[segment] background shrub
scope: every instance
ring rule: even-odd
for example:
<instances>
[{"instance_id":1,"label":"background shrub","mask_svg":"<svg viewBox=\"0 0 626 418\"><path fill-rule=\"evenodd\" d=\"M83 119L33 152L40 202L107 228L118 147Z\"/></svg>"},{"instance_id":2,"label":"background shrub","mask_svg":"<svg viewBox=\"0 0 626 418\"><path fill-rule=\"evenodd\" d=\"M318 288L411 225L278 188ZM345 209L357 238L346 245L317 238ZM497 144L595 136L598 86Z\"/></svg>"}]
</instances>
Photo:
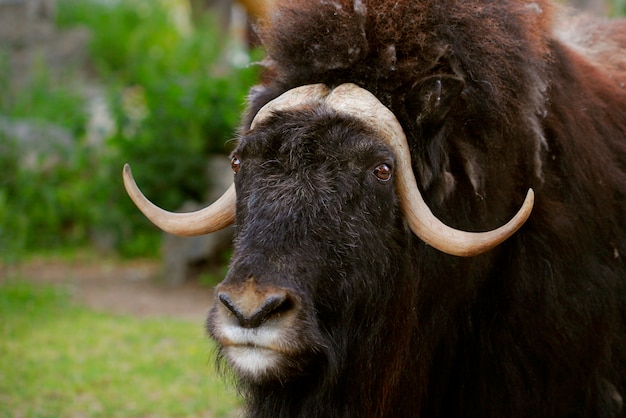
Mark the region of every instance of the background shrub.
<instances>
[{"instance_id":1,"label":"background shrub","mask_svg":"<svg viewBox=\"0 0 626 418\"><path fill-rule=\"evenodd\" d=\"M57 21L58 28L87 27L91 33L89 45L90 66L85 77L74 77L75 73L85 74L84 69L69 69L62 80L50 76L44 63L33 79L18 87L12 86L6 52L0 50L0 87L11 86L9 94L0 96L0 118L17 121L27 118L30 122L42 120L64 128L72 136L72 146L59 151L56 163L48 168L43 160L33 166L24 167L14 140L0 130L0 216L0 252L4 258L26 251L89 244L94 237L128 256L157 254L161 235L137 210L126 195L121 182L121 171L124 163L129 162L142 189L154 202L173 211L189 199L202 201L211 185L206 177L207 156L215 153L228 154L249 87L256 82L256 68L249 66L241 68L230 63L232 43L216 32L217 26L210 14L190 19L187 2L176 0L129 0L104 2L96 0L58 0ZM110 124L99 141L94 142L88 131L89 114L87 110L94 91L106 100Z\"/></svg>"}]
</instances>

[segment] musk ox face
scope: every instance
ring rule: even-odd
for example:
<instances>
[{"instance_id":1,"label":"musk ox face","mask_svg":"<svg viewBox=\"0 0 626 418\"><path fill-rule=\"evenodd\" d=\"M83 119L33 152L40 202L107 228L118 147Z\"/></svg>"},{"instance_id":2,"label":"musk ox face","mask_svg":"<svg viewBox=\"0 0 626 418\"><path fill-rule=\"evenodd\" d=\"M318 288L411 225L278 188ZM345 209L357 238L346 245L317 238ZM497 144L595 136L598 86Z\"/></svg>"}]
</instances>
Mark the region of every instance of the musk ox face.
<instances>
[{"instance_id":1,"label":"musk ox face","mask_svg":"<svg viewBox=\"0 0 626 418\"><path fill-rule=\"evenodd\" d=\"M481 254L510 237L528 219L533 203L531 191L522 208L508 223L494 230L479 233L457 230L446 225L433 215L417 187L405 134L395 115L371 93L353 84L342 84L332 89L320 83L294 88L271 100L258 111L233 156L235 185L213 205L194 213L180 214L166 212L150 203L137 188L127 166L124 172L125 185L133 201L152 221L166 231L180 235L197 235L223 228L236 220L235 250L229 274L216 290L216 300L208 321L208 330L219 344L221 354L247 382L285 381L302 375L345 367L347 360L333 353L350 354L357 344L380 345L386 332L403 332L397 324L414 311L410 298L401 298L407 305L404 310L394 305L395 312L403 312L402 318L388 319L389 307L397 293L414 291L416 274L410 266L417 248L414 235L442 252L462 256ZM447 114L448 103L444 78L427 78L417 89L419 95L414 105L422 110L419 122L431 132L441 125Z\"/></svg>"},{"instance_id":2,"label":"musk ox face","mask_svg":"<svg viewBox=\"0 0 626 418\"><path fill-rule=\"evenodd\" d=\"M208 330L220 346L221 354L242 378L249 381L284 380L309 372L312 367L325 367L334 361L331 351L341 343L334 339L349 318L367 318L382 305L376 298L383 294L382 286L389 286L396 264L404 257L400 243L410 235L404 226L394 185L395 157L390 147L359 121L321 108L275 114L242 138L233 158L237 196L236 222L237 228L234 253L227 277L216 289L215 303L209 315ZM352 327L359 328L358 321Z\"/></svg>"}]
</instances>

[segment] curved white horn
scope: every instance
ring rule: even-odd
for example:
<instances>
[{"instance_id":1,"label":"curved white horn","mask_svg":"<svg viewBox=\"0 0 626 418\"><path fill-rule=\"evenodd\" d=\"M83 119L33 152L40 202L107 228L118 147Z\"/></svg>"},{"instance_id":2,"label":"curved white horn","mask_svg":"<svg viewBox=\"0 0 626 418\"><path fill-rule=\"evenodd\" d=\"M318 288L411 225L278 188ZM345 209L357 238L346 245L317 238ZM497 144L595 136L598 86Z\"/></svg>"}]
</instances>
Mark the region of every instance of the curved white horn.
<instances>
[{"instance_id":1,"label":"curved white horn","mask_svg":"<svg viewBox=\"0 0 626 418\"><path fill-rule=\"evenodd\" d=\"M397 160L397 177L396 184L403 212L412 231L425 242L445 253L460 256L474 256L489 250L506 240L518 230L530 216L534 202L534 193L530 188L520 210L508 223L494 230L485 232L468 232L451 228L439 220L429 209L419 191L412 169L407 141L403 129L391 111L387 108L371 93L353 84L343 84L331 91L328 87L322 84L314 84L295 88L284 93L261 108L251 123L252 129L276 111L295 109L325 101L330 108L355 117L363 121L376 132L394 149ZM221 229L231 224L234 220L236 199L234 185L217 201L207 208L191 213L172 213L159 208L146 199L136 186L130 169L127 164L124 168L124 181L127 192L141 211L156 225L162 229L173 234L186 236L201 235Z\"/></svg>"},{"instance_id":2,"label":"curved white horn","mask_svg":"<svg viewBox=\"0 0 626 418\"><path fill-rule=\"evenodd\" d=\"M327 99L327 104L336 110L353 116L365 122L373 129L394 149L397 160L397 175L396 184L403 212L412 231L425 242L443 252L458 256L473 256L486 252L506 240L518 230L530 216L534 202L534 193L530 188L520 210L508 223L494 230L483 232L467 232L447 226L434 215L426 204L419 190L413 173L408 145L403 129L392 112L381 103L373 94L353 84L343 84L334 89Z\"/></svg>"},{"instance_id":3,"label":"curved white horn","mask_svg":"<svg viewBox=\"0 0 626 418\"><path fill-rule=\"evenodd\" d=\"M163 231L180 236L196 236L205 234L225 228L234 222L236 198L234 183L216 202L205 208L194 212L184 213L176 213L163 210L149 201L138 188L134 179L129 165L125 164L123 172L124 184L127 192L135 204L145 216Z\"/></svg>"},{"instance_id":4,"label":"curved white horn","mask_svg":"<svg viewBox=\"0 0 626 418\"><path fill-rule=\"evenodd\" d=\"M255 129L256 125L266 119L274 113L279 111L292 110L296 110L310 104L320 103L331 91L325 84L313 84L298 87L291 89L269 102L258 111L251 124L251 129Z\"/></svg>"}]
</instances>

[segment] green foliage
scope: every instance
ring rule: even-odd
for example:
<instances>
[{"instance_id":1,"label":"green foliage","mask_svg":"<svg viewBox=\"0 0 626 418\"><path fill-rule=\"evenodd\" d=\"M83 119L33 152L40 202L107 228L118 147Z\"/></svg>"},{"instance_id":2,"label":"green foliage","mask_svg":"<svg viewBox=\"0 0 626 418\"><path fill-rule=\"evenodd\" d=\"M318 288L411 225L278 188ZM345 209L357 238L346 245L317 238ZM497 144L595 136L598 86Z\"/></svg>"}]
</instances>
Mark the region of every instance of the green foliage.
<instances>
[{"instance_id":1,"label":"green foliage","mask_svg":"<svg viewBox=\"0 0 626 418\"><path fill-rule=\"evenodd\" d=\"M626 16L626 0L608 0L611 11L612 16L619 16L623 17Z\"/></svg>"},{"instance_id":2,"label":"green foliage","mask_svg":"<svg viewBox=\"0 0 626 418\"><path fill-rule=\"evenodd\" d=\"M0 411L0 417L56 417L87 416L91 417L150 416L177 417L220 417L233 416L237 406L236 395L222 384L209 358L210 343L196 323L170 319L142 319L98 313L72 305L68 293L54 287L14 282L0 284Z\"/></svg>"},{"instance_id":3,"label":"green foliage","mask_svg":"<svg viewBox=\"0 0 626 418\"><path fill-rule=\"evenodd\" d=\"M64 25L81 23L87 25L93 32L91 51L96 66L101 74L118 86L112 92L112 102L120 134L124 139L136 141L139 147L166 142L182 142L190 155L212 152L228 153L225 143L233 137L233 132L243 107L245 94L256 78L256 71L251 68L238 69L226 64L230 43L224 41L213 28L219 27L210 15L203 16L195 26L183 19L175 19L184 3L173 1L134 0L107 3L79 0L61 0L58 20Z\"/></svg>"},{"instance_id":4,"label":"green foliage","mask_svg":"<svg viewBox=\"0 0 626 418\"><path fill-rule=\"evenodd\" d=\"M12 76L8 61L7 54L0 50L0 86L3 92L0 96L0 114L13 118L26 118L44 121L51 121L68 129L74 135L79 136L84 134L88 117L85 108L84 99L76 87L68 85L64 80L54 80L51 76L45 63L40 59L36 60L32 76L26 85L16 89L11 87L10 82ZM68 68L68 78L72 77L74 71Z\"/></svg>"},{"instance_id":5,"label":"green foliage","mask_svg":"<svg viewBox=\"0 0 626 418\"><path fill-rule=\"evenodd\" d=\"M79 229L91 220L83 203L85 199L84 191L89 188L80 174L86 169L83 153L76 152L81 142L57 143L51 140L52 130L58 130L70 140L84 134L87 118L83 97L75 90L68 87L60 87L52 80L43 64L39 64L32 79L18 90L8 87L8 77L0 77L6 86L0 100L0 257L5 259L23 250L35 247L42 248L53 246L61 239L70 244L81 234ZM38 141L41 146L17 140L9 126L27 125L32 132L29 136ZM6 64L2 73L9 73ZM55 121L54 125L47 121Z\"/></svg>"},{"instance_id":6,"label":"green foliage","mask_svg":"<svg viewBox=\"0 0 626 418\"><path fill-rule=\"evenodd\" d=\"M129 0L104 2L97 0L58 0L57 22L59 27L68 28L83 24L91 33L89 47L92 79L96 80L104 94L113 123L102 142L94 145L88 137L88 101L69 76L62 80L50 78L43 62L29 83L12 90L7 56L0 51L0 88L9 94L0 94L0 116L17 120L24 118L63 127L74 137L72 147L55 152L58 161L51 165L43 160L27 167L20 161L20 150L13 145L14 139L0 133L0 255L4 259L24 251L85 244L94 236L104 236L125 256L156 255L160 244L160 233L138 211L126 196L121 180L122 164L129 162L141 188L157 205L174 210L190 199L202 201L210 185L205 175L207 157L211 154L229 152L248 89L257 79L255 68L239 68L229 64L230 42L220 38L210 15L202 16L192 24L185 12L186 2L179 0Z\"/></svg>"}]
</instances>

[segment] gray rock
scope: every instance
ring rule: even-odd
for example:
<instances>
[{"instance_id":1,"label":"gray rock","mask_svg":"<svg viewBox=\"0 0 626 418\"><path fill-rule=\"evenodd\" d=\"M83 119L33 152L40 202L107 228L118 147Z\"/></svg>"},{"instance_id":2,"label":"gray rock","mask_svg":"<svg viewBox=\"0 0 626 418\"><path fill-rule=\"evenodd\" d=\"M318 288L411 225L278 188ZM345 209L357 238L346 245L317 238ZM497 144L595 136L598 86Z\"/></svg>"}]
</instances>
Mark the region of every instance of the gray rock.
<instances>
[{"instance_id":1,"label":"gray rock","mask_svg":"<svg viewBox=\"0 0 626 418\"><path fill-rule=\"evenodd\" d=\"M75 142L72 134L66 128L47 122L30 119L14 119L0 117L0 152L13 154L18 160L20 166L26 169L37 171L47 171L60 164L71 156L74 150Z\"/></svg>"}]
</instances>

